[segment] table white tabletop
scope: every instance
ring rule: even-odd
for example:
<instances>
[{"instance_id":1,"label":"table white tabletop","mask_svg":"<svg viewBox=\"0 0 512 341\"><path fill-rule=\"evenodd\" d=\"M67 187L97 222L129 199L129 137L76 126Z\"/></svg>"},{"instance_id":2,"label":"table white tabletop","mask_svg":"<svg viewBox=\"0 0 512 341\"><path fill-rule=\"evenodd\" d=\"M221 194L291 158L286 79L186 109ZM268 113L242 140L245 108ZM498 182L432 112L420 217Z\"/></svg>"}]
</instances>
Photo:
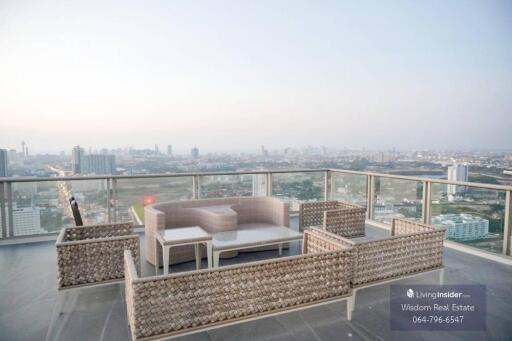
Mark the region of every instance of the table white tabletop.
<instances>
[{"instance_id":1,"label":"table white tabletop","mask_svg":"<svg viewBox=\"0 0 512 341\"><path fill-rule=\"evenodd\" d=\"M198 226L191 226L193 227L171 228L163 230L159 230L157 237L165 244L177 244L188 243L196 241L200 241L211 240L212 236L202 228Z\"/></svg>"},{"instance_id":2,"label":"table white tabletop","mask_svg":"<svg viewBox=\"0 0 512 341\"><path fill-rule=\"evenodd\" d=\"M285 242L300 239L302 239L302 233L293 230L287 227L281 226L274 226L272 227L268 227L245 229L213 233L212 236L212 243L214 250L230 249L232 248L248 246L255 246L277 242Z\"/></svg>"}]
</instances>

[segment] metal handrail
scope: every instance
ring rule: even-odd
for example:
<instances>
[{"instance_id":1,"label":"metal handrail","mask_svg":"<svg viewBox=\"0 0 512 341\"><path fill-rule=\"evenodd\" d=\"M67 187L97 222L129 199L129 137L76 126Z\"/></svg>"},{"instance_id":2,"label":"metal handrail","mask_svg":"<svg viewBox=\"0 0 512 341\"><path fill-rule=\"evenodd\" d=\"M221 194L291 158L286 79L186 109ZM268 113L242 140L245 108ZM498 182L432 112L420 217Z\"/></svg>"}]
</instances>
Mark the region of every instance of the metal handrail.
<instances>
[{"instance_id":1,"label":"metal handrail","mask_svg":"<svg viewBox=\"0 0 512 341\"><path fill-rule=\"evenodd\" d=\"M497 185L473 182L451 181L453 180L436 179L425 177L419 177L398 175L383 173L370 172L356 171L337 169L330 169L330 171L338 173L350 174L359 175L390 178L402 180L417 181L421 182L426 181L433 183L439 183L452 185L483 188L487 189L508 191L512 190L512 186Z\"/></svg>"},{"instance_id":2,"label":"metal handrail","mask_svg":"<svg viewBox=\"0 0 512 341\"><path fill-rule=\"evenodd\" d=\"M84 176L51 177L0 177L0 182L31 182L54 181L69 181L92 180L119 179L130 179L153 178L183 177L227 175L261 175L269 173L275 174L284 173L301 173L324 172L330 169L281 169L279 170L263 170L247 171L217 172L198 172L176 173L154 174L128 175L106 175Z\"/></svg>"},{"instance_id":3,"label":"metal handrail","mask_svg":"<svg viewBox=\"0 0 512 341\"><path fill-rule=\"evenodd\" d=\"M207 176L228 175L255 175L291 173L306 173L325 172L330 171L336 173L349 174L389 178L402 180L417 181L428 181L432 183L437 183L461 186L481 188L495 190L512 191L512 186L499 185L471 182L454 181L441 179L436 179L425 177L418 177L372 172L356 171L341 169L317 168L319 169L287 169L265 170L244 171L218 172L196 172L176 173L154 174L126 175L105 175L83 176L49 177L0 177L0 183L31 182L62 181L102 180L111 179L130 179L161 178L190 177L198 176L201 177Z\"/></svg>"},{"instance_id":4,"label":"metal handrail","mask_svg":"<svg viewBox=\"0 0 512 341\"><path fill-rule=\"evenodd\" d=\"M3 212L7 212L7 216L2 214L0 235L13 237L13 228L12 223L6 224L6 220L12 221L12 183L73 181L106 180L108 189L112 185L114 199L116 195L117 180L142 179L175 178L188 177L192 178L193 194L193 199L199 199L201 177L214 176L266 175L266 196L272 196L272 175L277 174L318 173L324 173L324 199L331 199L333 174L347 174L363 176L367 178L367 192L368 220L373 222L374 193L375 189L374 182L377 177L400 180L422 182L424 186L424 193L422 202L422 215L424 223L430 223L431 215L431 202L430 198L432 183L478 188L506 192L504 219L503 254L511 254L512 248L510 237L512 229L512 186L508 186L469 182L453 181L449 180L371 172L357 171L332 168L320 168L316 169L285 169L267 170L216 172L198 172L130 175L105 175L83 176L49 177L0 177L0 207ZM107 201L108 220L111 220L111 199L109 189Z\"/></svg>"}]
</instances>

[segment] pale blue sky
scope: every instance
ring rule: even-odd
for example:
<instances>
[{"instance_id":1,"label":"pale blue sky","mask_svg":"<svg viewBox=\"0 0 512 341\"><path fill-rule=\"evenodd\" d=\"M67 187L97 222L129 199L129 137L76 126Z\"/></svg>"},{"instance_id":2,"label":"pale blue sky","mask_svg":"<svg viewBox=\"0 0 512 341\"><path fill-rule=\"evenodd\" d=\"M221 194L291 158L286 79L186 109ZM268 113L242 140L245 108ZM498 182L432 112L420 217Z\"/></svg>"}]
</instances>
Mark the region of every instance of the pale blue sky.
<instances>
[{"instance_id":1,"label":"pale blue sky","mask_svg":"<svg viewBox=\"0 0 512 341\"><path fill-rule=\"evenodd\" d=\"M96 147L148 146L172 144L183 151L196 144L203 150L232 150L314 145L343 148L512 148L512 1L128 1L46 1L0 0L0 148L17 148L24 139L34 152L68 150L75 144Z\"/></svg>"}]
</instances>

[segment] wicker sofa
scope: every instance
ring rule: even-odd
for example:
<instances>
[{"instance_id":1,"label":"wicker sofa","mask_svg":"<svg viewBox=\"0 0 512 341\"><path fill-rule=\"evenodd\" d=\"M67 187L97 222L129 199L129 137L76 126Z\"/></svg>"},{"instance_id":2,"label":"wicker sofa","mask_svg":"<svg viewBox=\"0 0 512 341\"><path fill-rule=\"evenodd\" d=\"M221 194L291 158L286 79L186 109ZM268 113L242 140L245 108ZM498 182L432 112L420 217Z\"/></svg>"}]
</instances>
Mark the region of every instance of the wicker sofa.
<instances>
[{"instance_id":1,"label":"wicker sofa","mask_svg":"<svg viewBox=\"0 0 512 341\"><path fill-rule=\"evenodd\" d=\"M234 198L226 198L206 199L187 201L173 201L145 206L145 257L147 261L154 265L156 256L154 239L156 231L166 229L191 226L200 226L210 233L240 229L279 226L289 227L289 204L274 198L264 197L239 197ZM194 248L185 246L179 246L171 249L170 258L170 264L178 263L195 260ZM236 256L236 251L229 256ZM203 249L203 258L205 254Z\"/></svg>"},{"instance_id":2,"label":"wicker sofa","mask_svg":"<svg viewBox=\"0 0 512 341\"><path fill-rule=\"evenodd\" d=\"M301 203L299 207L299 227L301 231L308 227L315 226L322 226L325 230L344 237L359 237L365 235L365 230L366 208L352 203L341 201L320 201L318 202L311 202Z\"/></svg>"},{"instance_id":3,"label":"wicker sofa","mask_svg":"<svg viewBox=\"0 0 512 341\"><path fill-rule=\"evenodd\" d=\"M310 228L326 237L353 248L353 273L351 281L353 287L359 287L385 280L396 278L441 268L443 264L443 242L445 230L436 228L434 226L400 218L393 218L390 237L385 239L361 241L356 241L331 233L319 228Z\"/></svg>"},{"instance_id":4,"label":"wicker sofa","mask_svg":"<svg viewBox=\"0 0 512 341\"><path fill-rule=\"evenodd\" d=\"M121 223L119 224L93 225L86 226L68 227L62 229L58 237L56 245L58 272L58 285L59 289L118 281L124 278L124 264L123 260L124 250L129 250L133 255L135 264L139 265L139 237L133 233L133 225L129 223Z\"/></svg>"},{"instance_id":5,"label":"wicker sofa","mask_svg":"<svg viewBox=\"0 0 512 341\"><path fill-rule=\"evenodd\" d=\"M131 252L125 250L125 291L128 319L133 340L150 339L183 334L222 326L234 323L303 308L308 306L350 298L351 291L350 280L352 269L351 248L343 245L334 239L325 237L316 231L305 231L303 238L303 254L301 255L211 269L142 278L138 276ZM347 299L347 319L350 319L353 301Z\"/></svg>"}]
</instances>

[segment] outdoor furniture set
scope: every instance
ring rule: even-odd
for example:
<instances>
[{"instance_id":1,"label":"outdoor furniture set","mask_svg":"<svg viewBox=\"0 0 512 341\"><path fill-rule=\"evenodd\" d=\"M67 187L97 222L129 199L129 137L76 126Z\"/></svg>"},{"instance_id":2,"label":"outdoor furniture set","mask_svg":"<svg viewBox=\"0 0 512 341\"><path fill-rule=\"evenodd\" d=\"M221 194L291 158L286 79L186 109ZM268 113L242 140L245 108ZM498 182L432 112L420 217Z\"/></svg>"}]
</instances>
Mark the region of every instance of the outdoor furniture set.
<instances>
[{"instance_id":1,"label":"outdoor furniture set","mask_svg":"<svg viewBox=\"0 0 512 341\"><path fill-rule=\"evenodd\" d=\"M349 237L364 235L365 207L334 201L300 205L300 226L306 230L300 234L288 228L288 206L272 198L231 198L201 200L190 202L156 204L146 207L146 259L158 269L160 257L164 259L164 275L140 277L137 270L139 266L138 245L120 246L113 251L117 256L99 263L93 259L87 260L97 265L86 271L97 275L91 277L74 274L68 277L81 279L73 282L60 281L72 267L60 269L65 263L59 260L59 287L64 287L82 284L82 278L98 278L100 283L107 280L101 274L107 264L115 263L115 278L125 277L125 294L129 324L133 340L158 338L185 334L340 300L347 300L347 319L350 320L355 306L355 292L361 288L383 282L442 268L444 230L425 224L398 218L393 219L390 238L359 241ZM221 252L279 245L292 240L297 240L300 236L302 244L302 255L228 266L218 267L218 257ZM187 261L196 259L196 271L167 274L168 264ZM79 253L88 250L98 258L103 257L102 249L83 248L78 251L70 249L60 258L67 259L75 252ZM208 269L198 270L203 254L198 245L205 245L208 256ZM220 223L221 231L216 230L210 221L211 217ZM124 270L118 271L119 260ZM349 217L348 224L341 216Z\"/></svg>"}]
</instances>

